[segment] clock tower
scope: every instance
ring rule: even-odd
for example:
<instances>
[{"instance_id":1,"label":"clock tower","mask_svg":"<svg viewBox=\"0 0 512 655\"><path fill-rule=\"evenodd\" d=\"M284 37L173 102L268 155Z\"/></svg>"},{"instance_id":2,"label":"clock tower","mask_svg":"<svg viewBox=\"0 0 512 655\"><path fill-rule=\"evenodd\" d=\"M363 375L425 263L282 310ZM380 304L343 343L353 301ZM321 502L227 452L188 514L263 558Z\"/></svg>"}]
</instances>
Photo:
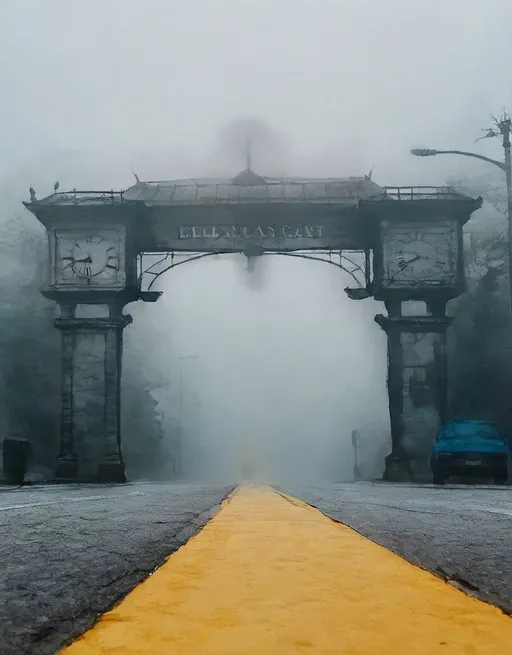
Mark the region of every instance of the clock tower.
<instances>
[{"instance_id":1,"label":"clock tower","mask_svg":"<svg viewBox=\"0 0 512 655\"><path fill-rule=\"evenodd\" d=\"M144 207L139 203L126 201L121 193L95 195L91 204L87 193L56 194L42 201L27 204L47 229L50 265L47 286L42 290L45 296L57 302L60 307L60 317L54 322L61 333L61 444L55 476L62 479L119 482L125 481L125 470L121 447L120 417L121 369L123 330L131 321L131 317L122 313L126 304L142 298L137 282L137 244L144 243L144 233L141 229Z\"/></svg>"},{"instance_id":2,"label":"clock tower","mask_svg":"<svg viewBox=\"0 0 512 655\"><path fill-rule=\"evenodd\" d=\"M390 480L430 480L429 462L430 450L438 429L447 419L448 402L446 336L451 320L446 314L446 303L464 291L463 228L473 211L481 206L482 199L475 200L462 195L449 188L408 187L404 188L387 188L384 194L360 203L360 209L373 249L373 264L374 278L372 289L375 299L384 301L388 316L378 314L374 319L386 333L388 340L388 385L392 451L386 461L385 477Z\"/></svg>"}]
</instances>

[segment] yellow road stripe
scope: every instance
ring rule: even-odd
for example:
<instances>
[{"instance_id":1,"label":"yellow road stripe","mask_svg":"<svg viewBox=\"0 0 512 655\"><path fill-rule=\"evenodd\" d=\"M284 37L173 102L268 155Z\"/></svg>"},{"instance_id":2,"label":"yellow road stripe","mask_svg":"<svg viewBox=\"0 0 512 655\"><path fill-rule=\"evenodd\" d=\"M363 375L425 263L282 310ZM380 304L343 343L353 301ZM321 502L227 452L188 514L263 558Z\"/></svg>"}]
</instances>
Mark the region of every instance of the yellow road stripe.
<instances>
[{"instance_id":1,"label":"yellow road stripe","mask_svg":"<svg viewBox=\"0 0 512 655\"><path fill-rule=\"evenodd\" d=\"M245 487L239 490L204 529L173 555L152 576L133 590L116 608L102 616L96 625L62 652L68 655L287 655L298 652L319 655L504 655L512 652L512 620L497 609L468 596L346 527L335 523L316 510L300 502L292 503L268 488Z\"/></svg>"}]
</instances>

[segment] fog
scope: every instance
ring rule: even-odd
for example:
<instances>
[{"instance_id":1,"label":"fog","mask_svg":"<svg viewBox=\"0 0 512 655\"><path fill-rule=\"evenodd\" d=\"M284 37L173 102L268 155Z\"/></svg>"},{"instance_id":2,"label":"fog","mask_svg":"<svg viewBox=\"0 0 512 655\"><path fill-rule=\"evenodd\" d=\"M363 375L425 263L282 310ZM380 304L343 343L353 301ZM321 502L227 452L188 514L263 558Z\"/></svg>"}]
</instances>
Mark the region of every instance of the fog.
<instances>
[{"instance_id":1,"label":"fog","mask_svg":"<svg viewBox=\"0 0 512 655\"><path fill-rule=\"evenodd\" d=\"M31 184L40 198L50 194L56 179L61 188L125 188L133 183L132 169L143 180L234 175L245 167L244 126L252 132L252 168L261 175L362 176L372 170L378 184L443 184L451 175L476 175L481 169L476 161L449 158L415 159L408 154L411 147L472 149L497 158L500 144L492 141L472 145L492 114L512 106L510 21L512 16L511 0L433 0L429 3L412 0L257 0L145 0L87 0L4 0L0 5L0 82L1 186L6 194L2 221L27 195ZM155 305L128 306L135 323L125 331L125 359L142 352L147 371L160 381L154 393L162 412L177 417L180 389L183 394L182 422L189 439L186 445L187 475L238 480L248 459L261 476L275 480L296 477L313 481L351 479L353 467L351 430L359 429L365 477L380 477L390 444L386 386L386 338L372 319L384 306L371 300L351 302L342 291L351 281L342 271L322 263L265 255L250 273L245 257L213 257L178 267L158 280L163 295Z\"/></svg>"},{"instance_id":2,"label":"fog","mask_svg":"<svg viewBox=\"0 0 512 655\"><path fill-rule=\"evenodd\" d=\"M386 391L385 336L373 322L376 303L356 303L347 299L343 291L347 281L338 269L316 262L266 256L257 261L254 272L248 272L245 257L226 257L183 265L170 272L161 284L165 294L156 305L141 307L133 328L133 335L144 330L160 366L168 367L176 382L180 376L174 370L181 366L184 385L200 398L200 455L195 474L240 476L246 460L257 460L261 475L272 476L292 475L352 478L351 429L359 428L367 438L388 442ZM195 429L197 416L185 406L184 423ZM382 444L376 443L373 451L382 456Z\"/></svg>"}]
</instances>

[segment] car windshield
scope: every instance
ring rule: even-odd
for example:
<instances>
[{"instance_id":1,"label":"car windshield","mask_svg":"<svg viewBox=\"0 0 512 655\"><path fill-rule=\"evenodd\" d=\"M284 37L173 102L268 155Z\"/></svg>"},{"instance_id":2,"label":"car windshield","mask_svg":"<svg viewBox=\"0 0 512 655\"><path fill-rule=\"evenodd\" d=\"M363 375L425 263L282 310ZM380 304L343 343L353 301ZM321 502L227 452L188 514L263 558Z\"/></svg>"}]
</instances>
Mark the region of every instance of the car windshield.
<instances>
[{"instance_id":1,"label":"car windshield","mask_svg":"<svg viewBox=\"0 0 512 655\"><path fill-rule=\"evenodd\" d=\"M463 422L458 422L450 423L445 426L440 434L439 438L445 439L466 438L471 438L476 437L491 440L498 440L503 441L504 439L497 427L491 423L481 422L465 421Z\"/></svg>"}]
</instances>

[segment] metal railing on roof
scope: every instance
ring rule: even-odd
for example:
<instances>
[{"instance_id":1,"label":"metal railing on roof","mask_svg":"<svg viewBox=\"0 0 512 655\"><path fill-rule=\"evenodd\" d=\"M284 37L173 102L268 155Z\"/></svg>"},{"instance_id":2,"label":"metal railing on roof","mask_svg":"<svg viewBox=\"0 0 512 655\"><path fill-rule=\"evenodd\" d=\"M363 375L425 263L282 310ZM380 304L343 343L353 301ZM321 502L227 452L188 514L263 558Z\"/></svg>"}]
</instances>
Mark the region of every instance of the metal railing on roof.
<instances>
[{"instance_id":1,"label":"metal railing on roof","mask_svg":"<svg viewBox=\"0 0 512 655\"><path fill-rule=\"evenodd\" d=\"M79 202L88 202L95 201L104 203L120 201L124 200L124 191L115 191L112 189L108 191L102 190L80 190L74 189L66 192L58 192L49 197L53 198L58 202L62 201Z\"/></svg>"},{"instance_id":2,"label":"metal railing on roof","mask_svg":"<svg viewBox=\"0 0 512 655\"><path fill-rule=\"evenodd\" d=\"M399 200L416 200L437 199L462 198L461 194L456 191L453 187L447 186L438 187L434 186L423 186L386 186L383 194L372 197L376 199L389 198Z\"/></svg>"}]
</instances>

